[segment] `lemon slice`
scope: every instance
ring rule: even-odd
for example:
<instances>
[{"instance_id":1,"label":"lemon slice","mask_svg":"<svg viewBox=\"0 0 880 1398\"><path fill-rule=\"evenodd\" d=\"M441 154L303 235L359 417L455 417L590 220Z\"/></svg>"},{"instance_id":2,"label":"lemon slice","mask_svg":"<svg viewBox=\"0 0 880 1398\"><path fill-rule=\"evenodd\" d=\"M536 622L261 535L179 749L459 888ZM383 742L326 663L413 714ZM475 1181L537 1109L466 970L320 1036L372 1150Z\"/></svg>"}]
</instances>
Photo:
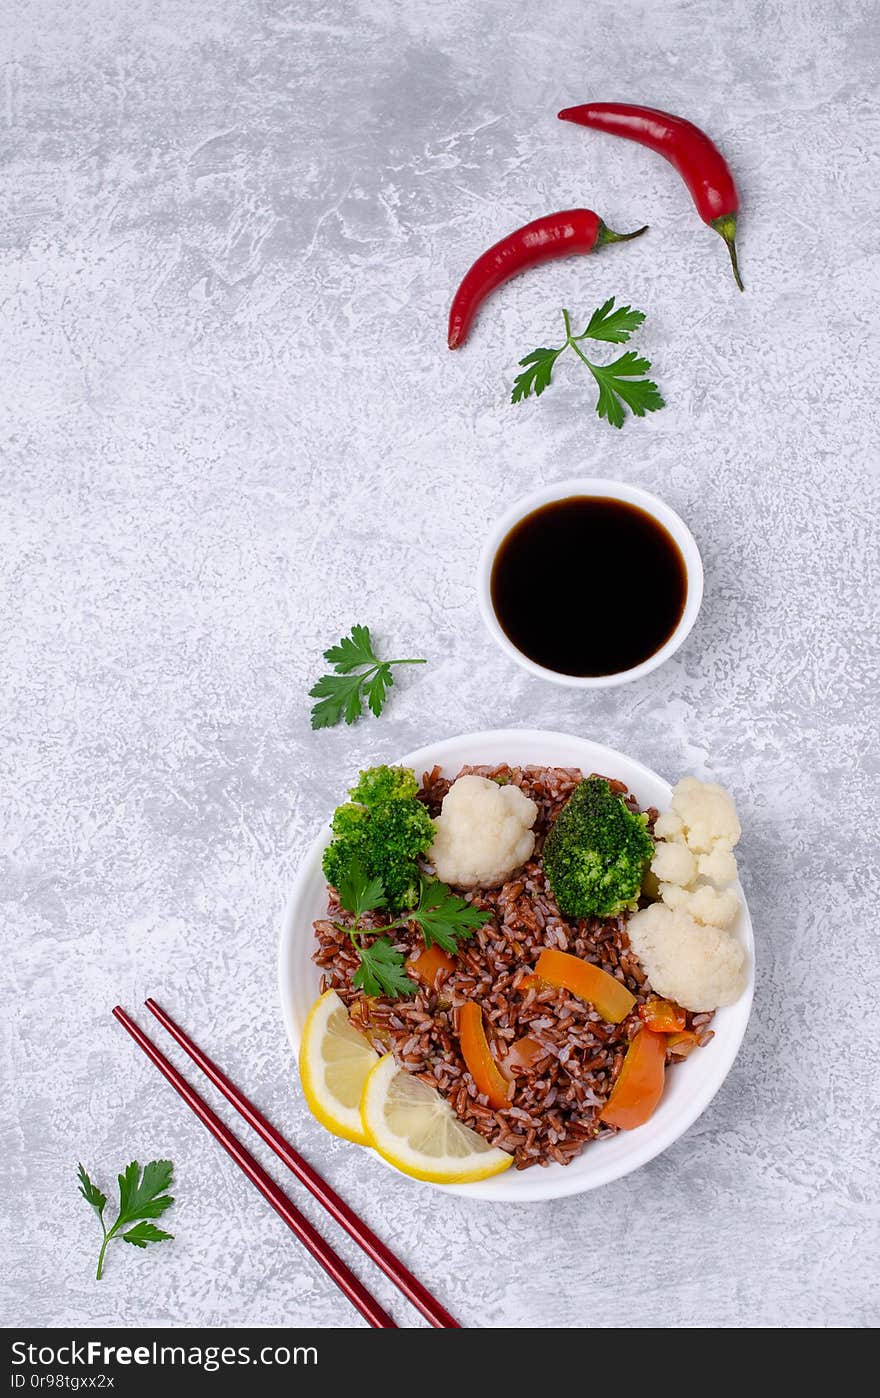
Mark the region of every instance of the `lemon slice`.
<instances>
[{"instance_id":1,"label":"lemon slice","mask_svg":"<svg viewBox=\"0 0 880 1398\"><path fill-rule=\"evenodd\" d=\"M359 1105L366 1078L379 1057L364 1036L351 1025L345 1005L332 988L319 997L309 1012L304 1029L300 1051L299 1066L304 1095L312 1114L333 1134L361 1144L369 1144L362 1125Z\"/></svg>"},{"instance_id":2,"label":"lemon slice","mask_svg":"<svg viewBox=\"0 0 880 1398\"><path fill-rule=\"evenodd\" d=\"M460 1183L478 1181L500 1173L514 1163L511 1155L492 1146L481 1136L459 1120L450 1106L437 1091L398 1067L392 1054L386 1054L372 1067L364 1084L361 1106L363 1128L373 1148L405 1174L421 1180L439 1183Z\"/></svg>"}]
</instances>

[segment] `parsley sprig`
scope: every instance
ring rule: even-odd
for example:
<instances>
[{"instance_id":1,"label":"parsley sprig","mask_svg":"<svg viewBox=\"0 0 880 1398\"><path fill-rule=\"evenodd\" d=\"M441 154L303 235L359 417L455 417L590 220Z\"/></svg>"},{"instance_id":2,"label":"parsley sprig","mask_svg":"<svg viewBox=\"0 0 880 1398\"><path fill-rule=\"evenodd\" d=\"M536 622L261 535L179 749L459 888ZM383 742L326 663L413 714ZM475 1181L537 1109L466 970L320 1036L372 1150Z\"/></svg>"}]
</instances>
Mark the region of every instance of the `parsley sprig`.
<instances>
[{"instance_id":1,"label":"parsley sprig","mask_svg":"<svg viewBox=\"0 0 880 1398\"><path fill-rule=\"evenodd\" d=\"M375 653L369 627L354 624L350 633L324 653L324 657L333 667L335 673L322 676L308 693L318 701L311 710L311 727L317 729L336 725L342 718L349 726L362 714L364 698L371 712L378 718L385 704L388 690L394 683L392 666L427 663L424 659L398 659L382 661Z\"/></svg>"},{"instance_id":2,"label":"parsley sprig","mask_svg":"<svg viewBox=\"0 0 880 1398\"><path fill-rule=\"evenodd\" d=\"M105 1255L108 1244L115 1237L121 1236L123 1240L141 1249L146 1248L149 1244L172 1239L173 1235L155 1226L150 1220L160 1217L174 1202L173 1197L166 1192L172 1183L173 1165L169 1160L153 1160L146 1165L142 1175L139 1163L133 1160L118 1177L119 1195L120 1199L118 1217L109 1229L102 1215L108 1199L90 1179L82 1164L78 1165L79 1192L95 1211L104 1233L97 1264L96 1279L102 1279Z\"/></svg>"},{"instance_id":3,"label":"parsley sprig","mask_svg":"<svg viewBox=\"0 0 880 1398\"><path fill-rule=\"evenodd\" d=\"M651 370L651 362L629 349L610 365L599 365L587 358L580 343L587 339L616 344L625 343L645 319L644 313L627 306L615 307L613 296L594 312L584 332L573 335L569 311L562 311L566 337L564 345L553 348L542 347L531 352L518 362L525 371L515 378L511 401L516 403L532 395L539 397L550 384L555 363L567 349L571 349L592 374L600 389L595 412L619 429L625 420L625 405L635 415L640 417L664 407L665 403L656 384L644 376Z\"/></svg>"},{"instance_id":4,"label":"parsley sprig","mask_svg":"<svg viewBox=\"0 0 880 1398\"><path fill-rule=\"evenodd\" d=\"M359 925L363 915L387 906L381 879L368 876L362 866L354 865L337 890L340 906L356 918L353 927L337 924L338 929L347 932L358 952L361 963L351 982L370 996L386 995L395 998L416 993L419 988L406 974L404 953L395 948L388 934L398 929L414 925L421 931L426 948L435 943L445 951L456 954L460 942L472 936L475 931L491 919L492 914L475 908L441 881L421 877L419 903L396 920L380 929L363 928ZM371 944L364 944L363 936L375 936Z\"/></svg>"}]
</instances>

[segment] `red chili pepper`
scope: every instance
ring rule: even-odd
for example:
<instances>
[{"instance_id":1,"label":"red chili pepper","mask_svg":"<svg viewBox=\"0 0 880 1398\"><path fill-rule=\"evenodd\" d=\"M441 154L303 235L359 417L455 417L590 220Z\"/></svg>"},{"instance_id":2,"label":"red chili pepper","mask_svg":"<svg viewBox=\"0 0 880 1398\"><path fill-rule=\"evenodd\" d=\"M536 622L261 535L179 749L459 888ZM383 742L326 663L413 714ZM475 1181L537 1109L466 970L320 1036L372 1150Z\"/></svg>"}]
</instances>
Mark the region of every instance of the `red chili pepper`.
<instances>
[{"instance_id":1,"label":"red chili pepper","mask_svg":"<svg viewBox=\"0 0 880 1398\"><path fill-rule=\"evenodd\" d=\"M736 282L740 290L744 290L738 267L735 239L739 196L732 174L722 154L706 134L689 121L657 109L618 103L593 103L567 108L557 114L560 119L631 139L659 153L672 163L686 183L701 219L721 235L727 245Z\"/></svg>"},{"instance_id":2,"label":"red chili pepper","mask_svg":"<svg viewBox=\"0 0 880 1398\"><path fill-rule=\"evenodd\" d=\"M546 215L514 231L487 250L468 270L455 295L449 316L448 343L450 349L457 349L467 340L476 312L488 295L504 282L532 266L574 253L587 253L608 243L631 240L646 231L646 226L629 234L618 234L609 229L594 211L586 209L573 209Z\"/></svg>"}]
</instances>

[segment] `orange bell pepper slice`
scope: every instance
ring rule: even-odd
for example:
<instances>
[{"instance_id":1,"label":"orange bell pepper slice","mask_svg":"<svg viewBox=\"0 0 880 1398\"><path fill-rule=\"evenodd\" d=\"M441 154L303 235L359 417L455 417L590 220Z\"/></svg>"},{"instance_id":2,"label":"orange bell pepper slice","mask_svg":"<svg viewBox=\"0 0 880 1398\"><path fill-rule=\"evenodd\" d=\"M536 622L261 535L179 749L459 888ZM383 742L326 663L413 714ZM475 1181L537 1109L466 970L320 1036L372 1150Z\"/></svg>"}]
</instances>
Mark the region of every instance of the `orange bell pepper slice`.
<instances>
[{"instance_id":1,"label":"orange bell pepper slice","mask_svg":"<svg viewBox=\"0 0 880 1398\"><path fill-rule=\"evenodd\" d=\"M537 1040L527 1035L513 1043L505 1058L505 1069L518 1068L528 1069L536 1059L546 1054L547 1050Z\"/></svg>"},{"instance_id":2,"label":"orange bell pepper slice","mask_svg":"<svg viewBox=\"0 0 880 1398\"><path fill-rule=\"evenodd\" d=\"M624 1130L630 1130L642 1125L649 1119L661 1098L665 1081L666 1037L643 1027L631 1043L612 1091L600 1114L600 1120Z\"/></svg>"},{"instance_id":3,"label":"orange bell pepper slice","mask_svg":"<svg viewBox=\"0 0 880 1398\"><path fill-rule=\"evenodd\" d=\"M686 1025L686 1012L672 1002L664 1000L653 1000L639 1006L638 1013L643 1022L650 1030L660 1033L674 1033L685 1030Z\"/></svg>"},{"instance_id":4,"label":"orange bell pepper slice","mask_svg":"<svg viewBox=\"0 0 880 1398\"><path fill-rule=\"evenodd\" d=\"M431 989L436 989L437 979L441 971L449 973L455 969L455 963L451 957L435 943L421 951L419 955L407 962L407 971Z\"/></svg>"},{"instance_id":5,"label":"orange bell pepper slice","mask_svg":"<svg viewBox=\"0 0 880 1398\"><path fill-rule=\"evenodd\" d=\"M485 1033L481 1008L475 1001L467 1001L459 1010L459 1036L462 1055L479 1092L487 1097L490 1105L497 1110L509 1107L514 1085L504 1078L493 1057Z\"/></svg>"},{"instance_id":6,"label":"orange bell pepper slice","mask_svg":"<svg viewBox=\"0 0 880 1398\"><path fill-rule=\"evenodd\" d=\"M535 975L550 985L565 989L593 1005L606 1022L618 1023L625 1019L635 1003L635 998L621 982L598 967L576 956L553 949L544 949L535 965Z\"/></svg>"},{"instance_id":7,"label":"orange bell pepper slice","mask_svg":"<svg viewBox=\"0 0 880 1398\"><path fill-rule=\"evenodd\" d=\"M698 1036L694 1031L686 1030L685 1031L671 1034L667 1037L667 1050L677 1057L687 1057L698 1045Z\"/></svg>"}]
</instances>

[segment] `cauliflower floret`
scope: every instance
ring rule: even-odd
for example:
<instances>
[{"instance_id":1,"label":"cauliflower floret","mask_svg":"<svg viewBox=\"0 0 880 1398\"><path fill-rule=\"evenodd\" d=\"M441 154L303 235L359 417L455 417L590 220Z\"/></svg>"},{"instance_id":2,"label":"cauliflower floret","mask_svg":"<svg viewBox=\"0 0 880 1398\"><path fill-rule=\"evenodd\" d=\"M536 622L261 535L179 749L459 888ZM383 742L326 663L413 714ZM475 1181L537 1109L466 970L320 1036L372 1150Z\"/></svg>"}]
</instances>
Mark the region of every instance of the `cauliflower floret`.
<instances>
[{"instance_id":1,"label":"cauliflower floret","mask_svg":"<svg viewBox=\"0 0 880 1398\"><path fill-rule=\"evenodd\" d=\"M672 842L684 843L684 826L681 817L671 810L659 814L655 822L653 832L657 839Z\"/></svg>"},{"instance_id":2,"label":"cauliflower floret","mask_svg":"<svg viewBox=\"0 0 880 1398\"><path fill-rule=\"evenodd\" d=\"M698 855L697 864L698 874L720 888L735 881L737 877L737 861L732 851L726 842L719 841L710 853L706 853Z\"/></svg>"},{"instance_id":3,"label":"cauliflower floret","mask_svg":"<svg viewBox=\"0 0 880 1398\"><path fill-rule=\"evenodd\" d=\"M674 910L686 907L691 896L689 889L673 883L664 883L659 885L659 896L667 907Z\"/></svg>"},{"instance_id":4,"label":"cauliflower floret","mask_svg":"<svg viewBox=\"0 0 880 1398\"><path fill-rule=\"evenodd\" d=\"M656 845L650 868L658 881L687 886L695 880L697 873L697 862L695 857L685 845L660 841Z\"/></svg>"},{"instance_id":5,"label":"cauliflower floret","mask_svg":"<svg viewBox=\"0 0 880 1398\"><path fill-rule=\"evenodd\" d=\"M661 901L636 913L628 924L629 936L655 990L691 1010L709 1010L734 1001L742 989L744 951L727 930L736 918L740 903L734 890L723 887L737 879L737 864L732 848L741 833L732 798L722 787L687 776L674 787L671 810L658 817L653 830L657 839L651 869Z\"/></svg>"},{"instance_id":6,"label":"cauliflower floret","mask_svg":"<svg viewBox=\"0 0 880 1398\"><path fill-rule=\"evenodd\" d=\"M672 810L682 819L687 846L695 853L708 853L721 841L730 849L739 841L741 829L732 798L724 788L715 783L705 783L693 777L685 777L679 781L673 791Z\"/></svg>"},{"instance_id":7,"label":"cauliflower floret","mask_svg":"<svg viewBox=\"0 0 880 1398\"><path fill-rule=\"evenodd\" d=\"M724 928L730 927L736 918L739 906L737 895L731 890L719 890L709 884L688 888L672 883L661 883L659 889L662 902L673 911L683 910L698 923Z\"/></svg>"},{"instance_id":8,"label":"cauliflower floret","mask_svg":"<svg viewBox=\"0 0 880 1398\"><path fill-rule=\"evenodd\" d=\"M726 889L718 890L709 883L698 887L689 893L684 907L691 917L701 924L728 929L735 920L739 907L739 901L735 892Z\"/></svg>"},{"instance_id":9,"label":"cauliflower floret","mask_svg":"<svg viewBox=\"0 0 880 1398\"><path fill-rule=\"evenodd\" d=\"M733 1003L742 992L745 982L745 956L743 948L732 934L716 926L701 926L683 910L673 910L661 903L655 903L633 915L626 926L631 944L649 978L652 988L659 994L694 1012L705 1012Z\"/></svg>"},{"instance_id":10,"label":"cauliflower floret","mask_svg":"<svg viewBox=\"0 0 880 1398\"><path fill-rule=\"evenodd\" d=\"M539 808L515 785L500 786L492 780L473 774L457 778L443 801L440 815L435 820L435 839L426 857L432 864L439 879L460 888L499 886L531 857L536 839L532 830Z\"/></svg>"}]
</instances>

